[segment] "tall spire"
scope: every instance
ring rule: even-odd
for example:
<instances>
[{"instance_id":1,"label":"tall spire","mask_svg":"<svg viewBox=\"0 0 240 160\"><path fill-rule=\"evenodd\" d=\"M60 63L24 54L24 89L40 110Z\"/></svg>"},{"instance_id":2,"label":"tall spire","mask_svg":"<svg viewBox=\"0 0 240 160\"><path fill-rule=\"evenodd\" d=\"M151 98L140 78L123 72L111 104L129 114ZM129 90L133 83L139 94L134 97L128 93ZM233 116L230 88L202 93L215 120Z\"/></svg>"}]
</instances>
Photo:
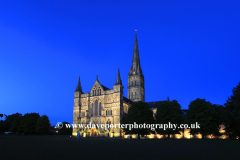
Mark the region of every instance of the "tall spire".
<instances>
[{"instance_id":1,"label":"tall spire","mask_svg":"<svg viewBox=\"0 0 240 160\"><path fill-rule=\"evenodd\" d=\"M78 84L76 88L76 93L78 91L82 92L82 89L80 81L80 75L79 78Z\"/></svg>"},{"instance_id":2,"label":"tall spire","mask_svg":"<svg viewBox=\"0 0 240 160\"><path fill-rule=\"evenodd\" d=\"M118 67L118 72L117 79L115 81L115 85L122 85L122 81L120 75L120 71Z\"/></svg>"},{"instance_id":3,"label":"tall spire","mask_svg":"<svg viewBox=\"0 0 240 160\"><path fill-rule=\"evenodd\" d=\"M143 76L141 67L140 62L138 46L137 37L137 30L135 30L135 37L133 53L132 65L130 69L130 71L128 75L128 99L132 100L134 102L142 101L145 102L145 93L144 80L144 76Z\"/></svg>"},{"instance_id":4,"label":"tall spire","mask_svg":"<svg viewBox=\"0 0 240 160\"><path fill-rule=\"evenodd\" d=\"M135 37L134 46L133 53L132 66L130 72L131 75L133 73L131 72L140 73L140 75L142 71L141 69L139 55L138 45L137 38L137 30L135 30Z\"/></svg>"}]
</instances>

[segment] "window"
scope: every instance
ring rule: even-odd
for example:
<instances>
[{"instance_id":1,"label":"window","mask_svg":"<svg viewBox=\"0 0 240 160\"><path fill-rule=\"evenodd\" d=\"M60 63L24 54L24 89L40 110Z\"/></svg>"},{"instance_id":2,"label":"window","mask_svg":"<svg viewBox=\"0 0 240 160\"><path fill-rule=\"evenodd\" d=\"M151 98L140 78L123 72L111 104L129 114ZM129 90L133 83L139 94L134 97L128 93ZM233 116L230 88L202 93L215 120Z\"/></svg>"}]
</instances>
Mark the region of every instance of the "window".
<instances>
[{"instance_id":1,"label":"window","mask_svg":"<svg viewBox=\"0 0 240 160\"><path fill-rule=\"evenodd\" d=\"M99 114L101 117L101 101L99 104Z\"/></svg>"},{"instance_id":2,"label":"window","mask_svg":"<svg viewBox=\"0 0 240 160\"><path fill-rule=\"evenodd\" d=\"M98 100L96 100L95 103L95 116L99 115L98 114Z\"/></svg>"},{"instance_id":3,"label":"window","mask_svg":"<svg viewBox=\"0 0 240 160\"><path fill-rule=\"evenodd\" d=\"M133 91L131 94L131 99L133 99Z\"/></svg>"},{"instance_id":4,"label":"window","mask_svg":"<svg viewBox=\"0 0 240 160\"><path fill-rule=\"evenodd\" d=\"M98 90L98 96L99 94L99 88Z\"/></svg>"},{"instance_id":5,"label":"window","mask_svg":"<svg viewBox=\"0 0 240 160\"><path fill-rule=\"evenodd\" d=\"M101 94L101 88L100 90L100 96Z\"/></svg>"},{"instance_id":6,"label":"window","mask_svg":"<svg viewBox=\"0 0 240 160\"><path fill-rule=\"evenodd\" d=\"M135 91L135 99L137 99L137 95Z\"/></svg>"},{"instance_id":7,"label":"window","mask_svg":"<svg viewBox=\"0 0 240 160\"><path fill-rule=\"evenodd\" d=\"M105 123L110 125L111 123L110 119L109 118L107 122Z\"/></svg>"},{"instance_id":8,"label":"window","mask_svg":"<svg viewBox=\"0 0 240 160\"><path fill-rule=\"evenodd\" d=\"M132 82L132 87L133 85L133 80Z\"/></svg>"},{"instance_id":9,"label":"window","mask_svg":"<svg viewBox=\"0 0 240 160\"><path fill-rule=\"evenodd\" d=\"M108 116L112 115L112 110L107 110L106 113L107 117Z\"/></svg>"},{"instance_id":10,"label":"window","mask_svg":"<svg viewBox=\"0 0 240 160\"><path fill-rule=\"evenodd\" d=\"M92 105L90 109L90 115L93 116L93 102Z\"/></svg>"},{"instance_id":11,"label":"window","mask_svg":"<svg viewBox=\"0 0 240 160\"><path fill-rule=\"evenodd\" d=\"M108 119L109 120L105 123L108 124L108 129L110 130L111 129L110 126L111 125L111 121Z\"/></svg>"},{"instance_id":12,"label":"window","mask_svg":"<svg viewBox=\"0 0 240 160\"><path fill-rule=\"evenodd\" d=\"M135 82L135 87L136 85L136 80Z\"/></svg>"}]
</instances>

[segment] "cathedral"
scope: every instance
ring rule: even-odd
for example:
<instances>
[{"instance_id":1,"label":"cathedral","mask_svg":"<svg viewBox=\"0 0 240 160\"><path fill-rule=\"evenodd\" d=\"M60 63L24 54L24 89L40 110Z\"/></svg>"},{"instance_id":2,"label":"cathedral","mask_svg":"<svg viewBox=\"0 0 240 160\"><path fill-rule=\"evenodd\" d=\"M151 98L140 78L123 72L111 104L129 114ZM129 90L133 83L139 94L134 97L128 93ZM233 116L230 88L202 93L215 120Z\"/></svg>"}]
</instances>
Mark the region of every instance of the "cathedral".
<instances>
[{"instance_id":1,"label":"cathedral","mask_svg":"<svg viewBox=\"0 0 240 160\"><path fill-rule=\"evenodd\" d=\"M73 124L89 124L91 121L91 124L119 124L121 118L123 114L128 112L128 108L129 108L132 102L142 101L145 102L145 93L144 76L141 68L139 54L137 38L137 33L135 30L135 37L133 53L132 65L129 72L128 79L127 98L123 96L123 89L122 82L119 69L115 83L112 90L100 83L97 76L94 84L91 89L89 93L83 93L81 87L80 76L76 90L74 93L74 101L73 120ZM78 131L83 137L94 136L102 136L119 137L124 136L120 128L113 128L106 130L101 128L83 129L79 129L75 128L73 131L73 135L76 136ZM158 101L156 102L148 102L150 108L156 113L157 104L162 101Z\"/></svg>"},{"instance_id":2,"label":"cathedral","mask_svg":"<svg viewBox=\"0 0 240 160\"><path fill-rule=\"evenodd\" d=\"M73 124L81 124L85 126L90 123L96 126L102 124L119 124L122 116L127 113L129 108L133 102L141 101L145 102L145 93L144 76L141 68L140 61L137 38L137 33L135 30L135 37L133 53L132 65L129 72L128 77L127 98L123 96L123 88L119 68L118 73L112 90L108 88L99 82L98 75L89 93L83 93L80 80L80 76L79 79L78 84L74 93ZM73 128L72 136L77 136L78 132L84 137L96 137L100 136L109 137L121 137L128 138L130 135L124 135L123 131L119 127L109 128L94 127L90 128L85 127L83 128ZM171 138L175 138L179 139L186 138L201 138L202 134L190 135L190 129L184 128L184 131L179 134L170 135ZM208 135L205 137L211 139L219 138L224 139L228 136L225 134L224 125L220 125L219 133L221 133L221 136ZM146 102L150 108L153 112L154 118L156 113L158 104L164 101L156 101L152 102ZM152 134L147 136L147 138L163 138L168 135L164 135ZM165 101L170 101L168 97ZM136 134L131 137L136 138Z\"/></svg>"}]
</instances>

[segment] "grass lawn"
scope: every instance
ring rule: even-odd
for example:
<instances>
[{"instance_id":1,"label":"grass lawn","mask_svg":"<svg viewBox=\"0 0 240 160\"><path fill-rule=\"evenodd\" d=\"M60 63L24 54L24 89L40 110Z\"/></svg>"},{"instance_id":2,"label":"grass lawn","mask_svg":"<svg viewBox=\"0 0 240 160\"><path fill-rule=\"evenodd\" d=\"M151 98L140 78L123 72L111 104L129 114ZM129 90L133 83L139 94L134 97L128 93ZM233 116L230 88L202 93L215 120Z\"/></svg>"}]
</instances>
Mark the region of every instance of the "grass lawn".
<instances>
[{"instance_id":1,"label":"grass lawn","mask_svg":"<svg viewBox=\"0 0 240 160\"><path fill-rule=\"evenodd\" d=\"M214 160L240 160L240 140L216 140L180 139L145 139L141 140L135 139L129 139L85 138L78 139L67 136L27 136L5 135L0 135L0 160L30 159L38 159L45 160L51 159L55 160L64 159L69 159L73 160L78 159L103 159L107 160L124 159L176 159L207 160L205 159Z\"/></svg>"}]
</instances>

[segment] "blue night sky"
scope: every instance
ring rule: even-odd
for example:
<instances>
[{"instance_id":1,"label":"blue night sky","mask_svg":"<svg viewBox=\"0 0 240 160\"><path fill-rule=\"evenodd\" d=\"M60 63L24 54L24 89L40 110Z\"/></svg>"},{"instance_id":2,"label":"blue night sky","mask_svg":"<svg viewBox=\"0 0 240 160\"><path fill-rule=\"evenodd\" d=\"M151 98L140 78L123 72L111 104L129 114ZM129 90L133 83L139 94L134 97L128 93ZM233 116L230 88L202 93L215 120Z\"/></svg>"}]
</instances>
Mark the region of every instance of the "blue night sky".
<instances>
[{"instance_id":1,"label":"blue night sky","mask_svg":"<svg viewBox=\"0 0 240 160\"><path fill-rule=\"evenodd\" d=\"M214 104L224 104L240 80L240 9L239 11L240 1L218 0L214 1L208 0L197 1L183 0L131 1L127 0L117 1L100 1L60 0L22 1L9 0L0 2L0 113L9 115L18 112L23 114L34 112L48 116L52 125L64 121L72 123L73 103L73 95L80 75L83 92L89 92L98 74L99 82L112 90L119 67L124 88L124 96L127 96L127 78L132 62L135 29L138 29L138 42L141 65L145 79L145 86L146 102L164 100L168 97L178 101L183 109L187 109L190 101L200 98L204 98Z\"/></svg>"}]
</instances>

